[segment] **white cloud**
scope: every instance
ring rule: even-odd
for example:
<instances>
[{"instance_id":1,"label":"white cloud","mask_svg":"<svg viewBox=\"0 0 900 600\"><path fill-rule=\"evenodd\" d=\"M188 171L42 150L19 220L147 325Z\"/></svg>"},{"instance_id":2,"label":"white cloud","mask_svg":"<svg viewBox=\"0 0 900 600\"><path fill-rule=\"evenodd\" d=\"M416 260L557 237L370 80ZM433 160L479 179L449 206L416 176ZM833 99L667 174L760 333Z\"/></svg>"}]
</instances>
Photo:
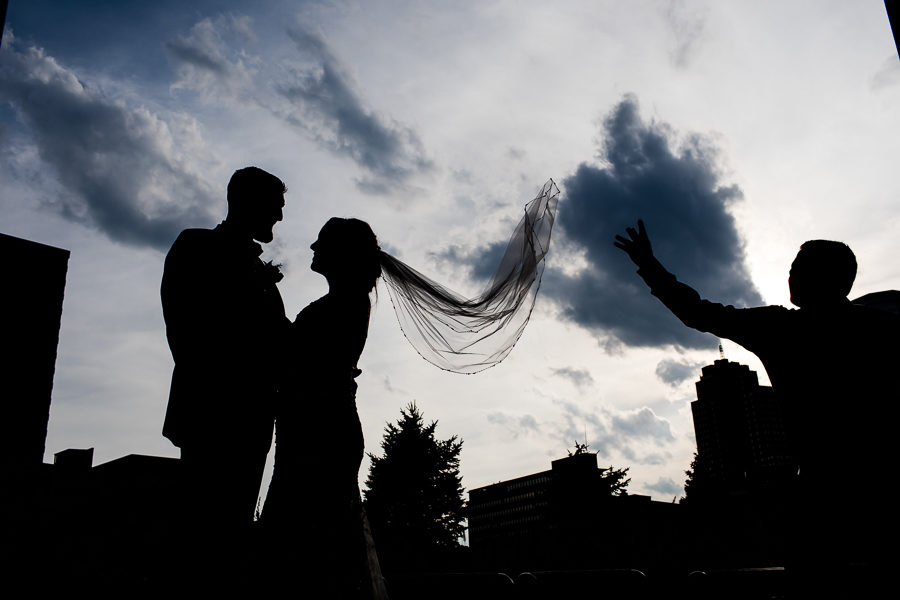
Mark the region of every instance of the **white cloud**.
<instances>
[{"instance_id":1,"label":"white cloud","mask_svg":"<svg viewBox=\"0 0 900 600\"><path fill-rule=\"evenodd\" d=\"M700 370L705 363L686 360L683 359L679 360L668 358L659 362L656 369L656 374L659 379L670 386L676 387L685 381L699 377Z\"/></svg>"},{"instance_id":2,"label":"white cloud","mask_svg":"<svg viewBox=\"0 0 900 600\"><path fill-rule=\"evenodd\" d=\"M895 86L900 83L900 57L895 53L886 59L876 73L872 76L870 84L873 90L878 91L884 88Z\"/></svg>"},{"instance_id":3,"label":"white cloud","mask_svg":"<svg viewBox=\"0 0 900 600\"><path fill-rule=\"evenodd\" d=\"M588 370L584 369L578 369L570 367L552 368L552 373L557 376L561 377L570 381L577 387L581 389L587 388L594 384L593 378Z\"/></svg>"},{"instance_id":4,"label":"white cloud","mask_svg":"<svg viewBox=\"0 0 900 600\"><path fill-rule=\"evenodd\" d=\"M195 120L179 113L157 114L144 107L111 97L105 90L61 64L38 46L21 47L11 39L0 57L0 96L12 105L25 128L17 135L19 145L33 146L42 164L52 172L59 185L54 208L67 219L99 229L114 241L165 250L184 227L212 222L210 208L214 198L213 187L200 170L200 160L214 161L205 149ZM33 164L29 169L44 170Z\"/></svg>"},{"instance_id":5,"label":"white cloud","mask_svg":"<svg viewBox=\"0 0 900 600\"><path fill-rule=\"evenodd\" d=\"M704 7L693 4L687 4L682 0L670 0L662 13L674 40L674 44L670 54L672 62L676 67L684 68L689 64L694 55L698 53L706 25L706 16L704 12Z\"/></svg>"},{"instance_id":6,"label":"white cloud","mask_svg":"<svg viewBox=\"0 0 900 600\"><path fill-rule=\"evenodd\" d=\"M534 416L530 414L514 415L498 411L487 414L487 421L492 424L504 427L510 435L516 438L538 432L538 424Z\"/></svg>"},{"instance_id":7,"label":"white cloud","mask_svg":"<svg viewBox=\"0 0 900 600\"><path fill-rule=\"evenodd\" d=\"M645 484L644 488L661 496L668 496L677 497L684 494L684 483L679 483L668 477L660 477L655 483Z\"/></svg>"},{"instance_id":8,"label":"white cloud","mask_svg":"<svg viewBox=\"0 0 900 600\"><path fill-rule=\"evenodd\" d=\"M380 195L395 194L406 187L414 176L430 172L434 165L426 153L419 135L413 128L370 108L361 90L321 33L300 25L290 26L285 33L294 45L294 52L276 68L260 69L262 59L250 53L236 42L256 39L250 17L229 15L199 20L189 32L166 43L166 47L176 66L176 78L171 88L196 91L208 101L254 105L264 108L317 143L321 148L352 161L365 173L356 179L358 189L366 193Z\"/></svg>"},{"instance_id":9,"label":"white cloud","mask_svg":"<svg viewBox=\"0 0 900 600\"><path fill-rule=\"evenodd\" d=\"M253 44L256 40L251 18L244 16L227 16L221 15L214 18L208 17L197 22L187 34L180 35L165 43L165 47L175 65L176 73L171 88L195 91L210 100L226 101L231 100L251 100L256 93L255 80L260 60L246 53L237 42Z\"/></svg>"}]
</instances>

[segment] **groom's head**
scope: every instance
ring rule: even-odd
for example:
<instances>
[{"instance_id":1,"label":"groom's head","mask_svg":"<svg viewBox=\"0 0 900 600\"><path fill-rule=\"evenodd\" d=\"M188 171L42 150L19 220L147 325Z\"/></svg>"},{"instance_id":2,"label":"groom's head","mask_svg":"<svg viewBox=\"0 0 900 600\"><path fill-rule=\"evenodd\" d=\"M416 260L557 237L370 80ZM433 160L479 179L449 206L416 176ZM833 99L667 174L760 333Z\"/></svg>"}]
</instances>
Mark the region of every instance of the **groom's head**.
<instances>
[{"instance_id":1,"label":"groom's head","mask_svg":"<svg viewBox=\"0 0 900 600\"><path fill-rule=\"evenodd\" d=\"M274 224L283 219L282 210L284 206L284 195L287 189L284 183L277 177L261 169L251 166L236 171L229 182L227 190L228 213L227 220L247 231L253 239L266 243L272 241Z\"/></svg>"}]
</instances>

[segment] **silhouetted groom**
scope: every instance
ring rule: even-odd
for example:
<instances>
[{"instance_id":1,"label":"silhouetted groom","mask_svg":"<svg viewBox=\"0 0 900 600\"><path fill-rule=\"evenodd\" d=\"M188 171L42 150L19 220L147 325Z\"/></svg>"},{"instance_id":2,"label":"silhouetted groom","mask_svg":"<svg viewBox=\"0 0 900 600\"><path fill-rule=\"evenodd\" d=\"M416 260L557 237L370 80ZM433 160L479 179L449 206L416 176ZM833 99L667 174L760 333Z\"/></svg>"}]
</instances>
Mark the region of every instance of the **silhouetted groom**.
<instances>
[{"instance_id":1,"label":"silhouetted groom","mask_svg":"<svg viewBox=\"0 0 900 600\"><path fill-rule=\"evenodd\" d=\"M266 457L271 444L281 340L288 324L276 282L282 278L277 268L260 260L261 243L272 242L274 224L281 220L286 187L280 179L254 166L235 171L227 187L228 216L215 229L187 229L180 234L167 255L161 287L161 297L169 345L175 362L163 434L181 449L182 466L187 477L188 515L195 527L225 534L252 522Z\"/></svg>"}]
</instances>

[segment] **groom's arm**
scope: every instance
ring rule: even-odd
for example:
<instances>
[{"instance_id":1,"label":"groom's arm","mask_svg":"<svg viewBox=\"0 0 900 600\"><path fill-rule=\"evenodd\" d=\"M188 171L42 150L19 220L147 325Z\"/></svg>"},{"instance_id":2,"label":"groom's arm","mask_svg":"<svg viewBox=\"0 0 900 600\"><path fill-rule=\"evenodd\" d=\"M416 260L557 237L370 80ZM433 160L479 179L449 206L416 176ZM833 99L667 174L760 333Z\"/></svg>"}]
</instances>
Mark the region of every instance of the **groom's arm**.
<instances>
[{"instance_id":1,"label":"groom's arm","mask_svg":"<svg viewBox=\"0 0 900 600\"><path fill-rule=\"evenodd\" d=\"M169 344L176 363L186 360L192 362L207 360L219 349L225 323L221 319L221 305L228 302L215 282L216 261L207 230L186 230L179 235L166 257L161 287L161 297Z\"/></svg>"},{"instance_id":2,"label":"groom's arm","mask_svg":"<svg viewBox=\"0 0 900 600\"><path fill-rule=\"evenodd\" d=\"M638 268L638 273L648 286L652 294L658 298L667 308L687 326L697 330L730 339L746 347L754 345L754 336L761 331L757 322L765 318L771 309L741 309L702 299L699 293L691 287L677 280L676 276L668 271L653 254L652 247L643 222L639 219L637 228L626 228L627 238L617 235L614 245L625 252Z\"/></svg>"}]
</instances>

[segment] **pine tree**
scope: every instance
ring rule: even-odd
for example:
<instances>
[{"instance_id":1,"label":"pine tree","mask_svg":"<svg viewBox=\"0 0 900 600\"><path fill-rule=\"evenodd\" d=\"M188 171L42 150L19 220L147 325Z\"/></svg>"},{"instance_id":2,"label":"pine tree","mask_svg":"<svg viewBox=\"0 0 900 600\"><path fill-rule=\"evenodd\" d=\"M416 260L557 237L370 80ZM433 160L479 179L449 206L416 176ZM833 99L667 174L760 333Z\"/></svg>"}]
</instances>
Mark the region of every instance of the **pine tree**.
<instances>
[{"instance_id":1,"label":"pine tree","mask_svg":"<svg viewBox=\"0 0 900 600\"><path fill-rule=\"evenodd\" d=\"M457 547L465 530L463 489L459 469L459 456L463 442L455 435L445 440L435 439L436 420L426 424L414 401L401 411L401 417L397 422L386 425L381 445L384 456L369 455L371 462L364 492L366 509L380 553L390 553L395 556L418 557L437 550Z\"/></svg>"},{"instance_id":2,"label":"pine tree","mask_svg":"<svg viewBox=\"0 0 900 600\"><path fill-rule=\"evenodd\" d=\"M603 481L608 487L610 495L615 496L628 496L627 487L630 483L631 479L626 477L630 467L618 469L614 468L610 465L604 472L601 477Z\"/></svg>"},{"instance_id":3,"label":"pine tree","mask_svg":"<svg viewBox=\"0 0 900 600\"><path fill-rule=\"evenodd\" d=\"M697 451L695 453L689 467L685 472L686 478L684 486L685 494L680 500L681 504L702 502L708 499L712 485L706 472L705 467L705 463Z\"/></svg>"}]
</instances>

